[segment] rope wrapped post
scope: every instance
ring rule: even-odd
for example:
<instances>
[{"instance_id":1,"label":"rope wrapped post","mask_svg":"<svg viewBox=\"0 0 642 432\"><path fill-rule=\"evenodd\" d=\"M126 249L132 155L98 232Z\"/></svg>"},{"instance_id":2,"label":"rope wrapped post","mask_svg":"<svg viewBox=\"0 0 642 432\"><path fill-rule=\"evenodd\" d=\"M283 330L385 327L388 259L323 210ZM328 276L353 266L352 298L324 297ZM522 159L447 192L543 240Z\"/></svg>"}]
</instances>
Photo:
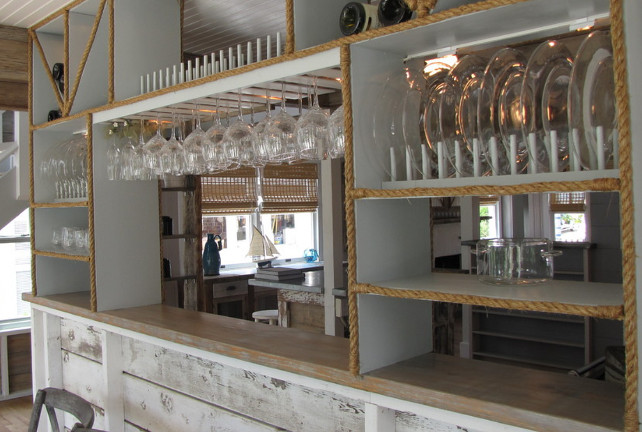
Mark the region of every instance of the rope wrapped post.
<instances>
[{"instance_id":1,"label":"rope wrapped post","mask_svg":"<svg viewBox=\"0 0 642 432\"><path fill-rule=\"evenodd\" d=\"M294 0L285 0L286 24L286 37L285 54L292 54L295 50L295 36L294 13Z\"/></svg>"},{"instance_id":2,"label":"rope wrapped post","mask_svg":"<svg viewBox=\"0 0 642 432\"><path fill-rule=\"evenodd\" d=\"M611 26L611 39L613 48L614 66L614 80L618 114L619 168L621 183L620 195L621 205L622 266L623 278L624 317L625 362L626 366L625 378L625 415L624 422L626 431L639 431L638 398L638 359L637 326L636 273L635 262L636 254L634 230L633 178L632 167L629 93L627 81L627 64L624 22L623 0L611 0L610 4Z\"/></svg>"},{"instance_id":3,"label":"rope wrapped post","mask_svg":"<svg viewBox=\"0 0 642 432\"><path fill-rule=\"evenodd\" d=\"M351 86L351 66L350 45L345 44L340 47L340 60L342 79L342 87L344 114L345 154L345 186L346 196L345 201L347 245L348 255L348 303L350 338L350 346L349 369L353 375L359 375L359 335L358 322L357 299L356 293L352 289L356 284L356 239L354 199L350 196L354 188L354 161L352 109Z\"/></svg>"}]
</instances>

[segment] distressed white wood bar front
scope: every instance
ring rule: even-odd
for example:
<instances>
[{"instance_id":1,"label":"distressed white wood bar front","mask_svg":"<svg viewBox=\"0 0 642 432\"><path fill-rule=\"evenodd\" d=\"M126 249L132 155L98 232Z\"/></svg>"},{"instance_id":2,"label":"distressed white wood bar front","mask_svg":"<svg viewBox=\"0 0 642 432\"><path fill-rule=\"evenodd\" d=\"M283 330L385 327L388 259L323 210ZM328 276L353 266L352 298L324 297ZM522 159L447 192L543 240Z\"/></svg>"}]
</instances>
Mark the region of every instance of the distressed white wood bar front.
<instances>
[{"instance_id":1,"label":"distressed white wood bar front","mask_svg":"<svg viewBox=\"0 0 642 432\"><path fill-rule=\"evenodd\" d=\"M509 367L499 370L482 362L449 358L432 354L357 377L348 373L348 340L344 339L159 305L92 313L83 305L89 301L87 292L43 297L25 296L32 302L34 362L49 361L34 378L34 389L54 384L80 395L94 404L97 414L96 427L113 431L146 431L209 430L249 431L279 430L307 431L429 431L618 430L622 426L609 423L622 417L613 411L621 410L619 390L595 392L590 381L568 376L559 376L552 382L549 374ZM540 400L538 386L560 388L565 401Z\"/></svg>"}]
</instances>

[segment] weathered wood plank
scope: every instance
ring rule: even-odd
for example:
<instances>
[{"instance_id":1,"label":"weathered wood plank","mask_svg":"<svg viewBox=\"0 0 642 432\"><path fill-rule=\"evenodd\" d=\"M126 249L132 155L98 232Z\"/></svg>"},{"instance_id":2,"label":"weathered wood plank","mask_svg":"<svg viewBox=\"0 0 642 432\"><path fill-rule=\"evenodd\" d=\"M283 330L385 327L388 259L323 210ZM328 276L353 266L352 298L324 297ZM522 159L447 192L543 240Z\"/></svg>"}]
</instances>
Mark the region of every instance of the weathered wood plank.
<instances>
[{"instance_id":1,"label":"weathered wood plank","mask_svg":"<svg viewBox=\"0 0 642 432\"><path fill-rule=\"evenodd\" d=\"M100 363L102 362L102 345L103 331L92 326L87 326L76 321L65 319L61 319L61 332L63 336L62 341L62 348L67 351L77 354Z\"/></svg>"},{"instance_id":2,"label":"weathered wood plank","mask_svg":"<svg viewBox=\"0 0 642 432\"><path fill-rule=\"evenodd\" d=\"M275 431L279 429L185 395L134 377L130 375L124 375L125 417L128 422L142 429L153 431L213 431L230 432Z\"/></svg>"},{"instance_id":3,"label":"weathered wood plank","mask_svg":"<svg viewBox=\"0 0 642 432\"><path fill-rule=\"evenodd\" d=\"M31 348L31 337L30 333L20 333L22 334L7 335L7 345L9 353L30 352Z\"/></svg>"},{"instance_id":4,"label":"weathered wood plank","mask_svg":"<svg viewBox=\"0 0 642 432\"><path fill-rule=\"evenodd\" d=\"M465 428L436 420L426 418L412 413L396 411L394 432L460 432L464 431L469 432L479 432L469 428Z\"/></svg>"},{"instance_id":5,"label":"weathered wood plank","mask_svg":"<svg viewBox=\"0 0 642 432\"><path fill-rule=\"evenodd\" d=\"M4 110L25 111L28 109L28 83L5 81L0 81L0 94L3 98L0 98L0 109Z\"/></svg>"},{"instance_id":6,"label":"weathered wood plank","mask_svg":"<svg viewBox=\"0 0 642 432\"><path fill-rule=\"evenodd\" d=\"M62 370L63 388L82 397L96 407L102 409L105 405L105 401L106 395L103 387L102 366L101 364L76 354L62 350Z\"/></svg>"},{"instance_id":7,"label":"weathered wood plank","mask_svg":"<svg viewBox=\"0 0 642 432\"><path fill-rule=\"evenodd\" d=\"M127 338L123 338L123 361L126 373L151 381L223 407L289 430L314 431L356 431L363 430L364 403L324 391L312 389L277 379L195 357Z\"/></svg>"}]
</instances>

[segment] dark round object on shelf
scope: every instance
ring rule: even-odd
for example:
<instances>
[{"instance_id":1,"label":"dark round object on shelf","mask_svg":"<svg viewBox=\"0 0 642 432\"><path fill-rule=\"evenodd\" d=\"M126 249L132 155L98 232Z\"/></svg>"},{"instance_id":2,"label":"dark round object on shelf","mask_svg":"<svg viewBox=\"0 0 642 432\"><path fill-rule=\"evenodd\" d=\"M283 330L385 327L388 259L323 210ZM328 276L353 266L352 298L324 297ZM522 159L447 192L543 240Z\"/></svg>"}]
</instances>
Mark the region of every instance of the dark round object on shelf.
<instances>
[{"instance_id":1,"label":"dark round object on shelf","mask_svg":"<svg viewBox=\"0 0 642 432\"><path fill-rule=\"evenodd\" d=\"M381 0L378 6L378 18L380 23L384 26L388 26L409 20L412 15L412 11L403 0Z\"/></svg>"},{"instance_id":2,"label":"dark round object on shelf","mask_svg":"<svg viewBox=\"0 0 642 432\"><path fill-rule=\"evenodd\" d=\"M62 117L62 112L59 110L50 110L48 113L48 121L52 121L61 117Z\"/></svg>"},{"instance_id":3,"label":"dark round object on shelf","mask_svg":"<svg viewBox=\"0 0 642 432\"><path fill-rule=\"evenodd\" d=\"M52 68L52 71L53 79L57 81L62 81L64 77L64 64L62 63L55 63Z\"/></svg>"},{"instance_id":4,"label":"dark round object on shelf","mask_svg":"<svg viewBox=\"0 0 642 432\"><path fill-rule=\"evenodd\" d=\"M354 2L349 2L342 9L339 20L340 29L343 34L347 36L359 33L364 30L367 18L365 9L362 3Z\"/></svg>"}]
</instances>

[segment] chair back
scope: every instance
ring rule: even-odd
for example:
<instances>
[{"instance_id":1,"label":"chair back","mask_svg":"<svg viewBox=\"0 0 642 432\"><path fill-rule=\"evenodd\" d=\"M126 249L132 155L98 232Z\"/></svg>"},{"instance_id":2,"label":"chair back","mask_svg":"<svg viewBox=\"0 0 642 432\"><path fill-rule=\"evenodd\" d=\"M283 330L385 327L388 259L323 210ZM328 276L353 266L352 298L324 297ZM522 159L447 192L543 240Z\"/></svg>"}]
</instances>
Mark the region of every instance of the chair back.
<instances>
[{"instance_id":1,"label":"chair back","mask_svg":"<svg viewBox=\"0 0 642 432\"><path fill-rule=\"evenodd\" d=\"M94 411L92 405L87 401L79 396L65 390L50 387L38 390L34 402L28 432L37 432L41 412L43 405L46 409L53 432L60 432L56 414L56 409L66 412L74 416L79 422L74 425L74 427L91 428L94 421Z\"/></svg>"}]
</instances>

